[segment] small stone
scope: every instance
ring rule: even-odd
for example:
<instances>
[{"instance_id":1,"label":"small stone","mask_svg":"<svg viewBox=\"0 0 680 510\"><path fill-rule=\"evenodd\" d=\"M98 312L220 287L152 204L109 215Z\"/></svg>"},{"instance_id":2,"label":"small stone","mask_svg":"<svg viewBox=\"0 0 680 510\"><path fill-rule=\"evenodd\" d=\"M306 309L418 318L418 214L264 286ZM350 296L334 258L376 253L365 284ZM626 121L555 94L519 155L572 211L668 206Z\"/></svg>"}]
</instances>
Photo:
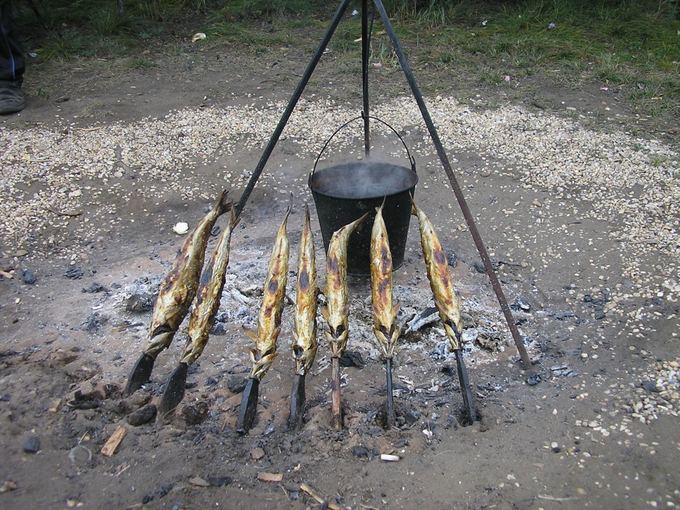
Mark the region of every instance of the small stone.
<instances>
[{"instance_id":1,"label":"small stone","mask_svg":"<svg viewBox=\"0 0 680 510\"><path fill-rule=\"evenodd\" d=\"M184 418L187 425L197 425L203 422L208 417L209 407L207 403L202 401L186 405L182 409L182 414Z\"/></svg>"},{"instance_id":2,"label":"small stone","mask_svg":"<svg viewBox=\"0 0 680 510\"><path fill-rule=\"evenodd\" d=\"M525 300L521 297L517 296L515 300L510 306L513 309L519 311L529 312L531 309L531 305Z\"/></svg>"},{"instance_id":3,"label":"small stone","mask_svg":"<svg viewBox=\"0 0 680 510\"><path fill-rule=\"evenodd\" d=\"M262 459L265 455L265 453L263 449L259 447L256 447L250 450L250 457L254 460L256 461Z\"/></svg>"},{"instance_id":4,"label":"small stone","mask_svg":"<svg viewBox=\"0 0 680 510\"><path fill-rule=\"evenodd\" d=\"M354 446L351 451L353 456L354 456L358 458L369 458L370 452L367 447L361 446Z\"/></svg>"},{"instance_id":5,"label":"small stone","mask_svg":"<svg viewBox=\"0 0 680 510\"><path fill-rule=\"evenodd\" d=\"M211 484L207 481L200 477L196 476L189 479L189 483L192 485L199 487L209 487Z\"/></svg>"},{"instance_id":6,"label":"small stone","mask_svg":"<svg viewBox=\"0 0 680 510\"><path fill-rule=\"evenodd\" d=\"M128 403L135 408L138 408L146 404L150 401L152 397L151 393L142 390L138 390L127 399Z\"/></svg>"},{"instance_id":7,"label":"small stone","mask_svg":"<svg viewBox=\"0 0 680 510\"><path fill-rule=\"evenodd\" d=\"M140 313L151 311L153 307L153 296L148 293L144 292L141 292L130 295L126 301L125 309L129 312Z\"/></svg>"},{"instance_id":8,"label":"small stone","mask_svg":"<svg viewBox=\"0 0 680 510\"><path fill-rule=\"evenodd\" d=\"M227 387L232 393L237 394L241 393L245 388L247 381L243 376L235 375L230 377L227 381Z\"/></svg>"},{"instance_id":9,"label":"small stone","mask_svg":"<svg viewBox=\"0 0 680 510\"><path fill-rule=\"evenodd\" d=\"M3 493L11 491L16 490L17 486L16 482L12 480L5 480L0 487L0 493Z\"/></svg>"},{"instance_id":10,"label":"small stone","mask_svg":"<svg viewBox=\"0 0 680 510\"><path fill-rule=\"evenodd\" d=\"M22 279L24 283L28 285L32 285L36 283L37 279L34 274L30 269L23 269L22 272Z\"/></svg>"},{"instance_id":11,"label":"small stone","mask_svg":"<svg viewBox=\"0 0 680 510\"><path fill-rule=\"evenodd\" d=\"M657 385L655 381L646 380L641 383L643 389L644 389L649 392L658 393L662 391Z\"/></svg>"},{"instance_id":12,"label":"small stone","mask_svg":"<svg viewBox=\"0 0 680 510\"><path fill-rule=\"evenodd\" d=\"M68 268L65 271L63 276L69 279L80 279L84 275L84 271L80 268L76 266L72 266Z\"/></svg>"},{"instance_id":13,"label":"small stone","mask_svg":"<svg viewBox=\"0 0 680 510\"><path fill-rule=\"evenodd\" d=\"M23 446L23 450L25 453L36 454L40 449L40 439L36 436L32 436L24 441Z\"/></svg>"},{"instance_id":14,"label":"small stone","mask_svg":"<svg viewBox=\"0 0 680 510\"><path fill-rule=\"evenodd\" d=\"M221 336L226 334L226 329L224 324L220 322L221 323L215 323L213 326L211 333L214 335Z\"/></svg>"},{"instance_id":15,"label":"small stone","mask_svg":"<svg viewBox=\"0 0 680 510\"><path fill-rule=\"evenodd\" d=\"M229 485L233 482L232 478L228 476L207 476L207 480L211 486L216 487L221 487Z\"/></svg>"},{"instance_id":16,"label":"small stone","mask_svg":"<svg viewBox=\"0 0 680 510\"><path fill-rule=\"evenodd\" d=\"M540 383L542 379L540 374L530 374L527 378L526 382L528 386L532 386L536 385Z\"/></svg>"},{"instance_id":17,"label":"small stone","mask_svg":"<svg viewBox=\"0 0 680 510\"><path fill-rule=\"evenodd\" d=\"M83 294L84 293L96 293L103 292L107 291L106 287L98 283L94 282L88 287L82 289Z\"/></svg>"},{"instance_id":18,"label":"small stone","mask_svg":"<svg viewBox=\"0 0 680 510\"><path fill-rule=\"evenodd\" d=\"M339 362L340 366L345 367L353 367L361 369L365 366L365 362L361 354L357 351L352 351L346 350L340 358Z\"/></svg>"},{"instance_id":19,"label":"small stone","mask_svg":"<svg viewBox=\"0 0 680 510\"><path fill-rule=\"evenodd\" d=\"M153 404L147 404L130 414L127 418L128 423L133 426L139 426L147 423L151 421L155 417L157 413L157 407Z\"/></svg>"},{"instance_id":20,"label":"small stone","mask_svg":"<svg viewBox=\"0 0 680 510\"><path fill-rule=\"evenodd\" d=\"M552 442L550 446L553 453L557 453L561 452L561 449L558 443L556 442Z\"/></svg>"},{"instance_id":21,"label":"small stone","mask_svg":"<svg viewBox=\"0 0 680 510\"><path fill-rule=\"evenodd\" d=\"M178 222L173 226L173 230L176 234L181 235L185 234L188 232L189 228L188 224L185 222Z\"/></svg>"}]
</instances>

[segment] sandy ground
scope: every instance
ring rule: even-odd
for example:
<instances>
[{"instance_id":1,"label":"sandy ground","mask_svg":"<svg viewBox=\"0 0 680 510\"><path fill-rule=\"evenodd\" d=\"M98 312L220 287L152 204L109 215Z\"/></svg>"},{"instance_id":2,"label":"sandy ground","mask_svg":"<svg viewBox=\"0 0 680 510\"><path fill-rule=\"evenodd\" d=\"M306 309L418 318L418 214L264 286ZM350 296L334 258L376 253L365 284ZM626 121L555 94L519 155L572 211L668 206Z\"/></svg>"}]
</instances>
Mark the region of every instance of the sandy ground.
<instances>
[{"instance_id":1,"label":"sandy ground","mask_svg":"<svg viewBox=\"0 0 680 510\"><path fill-rule=\"evenodd\" d=\"M329 356L323 340L308 385L306 424L299 433L285 430L293 363L290 357L291 307L285 313L278 358L262 384L258 422L246 438L234 433L240 382L248 368L248 341L239 328L254 322L268 254L279 222L293 194L289 236L296 255L304 204L313 202L305 182L317 152L336 127L360 111L359 77L328 55L287 128L236 230L217 332L190 374L187 396L169 424L131 426L125 416L160 393L186 339L185 329L157 362L151 384L127 400L120 396L127 374L146 342L150 301L183 239L171 230L178 220L195 226L219 189L230 188L237 199L306 60L273 50L255 65L219 47L170 58L149 70L116 72L97 67L69 68L64 85L55 85L54 74L28 77L29 107L20 115L0 119L1 249L0 344L0 507L5 508L263 508L323 507L299 489L306 482L329 502L343 508L673 508L680 505L679 361L678 144L595 85L576 92L533 79L511 86L527 92L454 90L455 70L432 77L443 84L427 100L499 273L543 382L529 386L484 274L477 272L478 257L413 102L392 71L375 69L374 113L397 127L415 154L420 179L415 196L440 231L463 302L470 373L483 420L467 428L459 425L461 399L437 323L404 337L395 372L400 426L388 431L380 427L385 375L370 329L369 287L362 279L351 280L350 350L361 354L366 366L344 368L346 431L330 429ZM403 322L432 305L413 221L404 265L394 276ZM360 156L361 138L358 126L341 134L324 164ZM388 133L376 130L374 143L381 160L404 161L401 148ZM128 431L113 457L101 455L101 447L119 425ZM260 481L257 473L282 474L281 482ZM318 259L323 262L321 237L314 217ZM93 393L86 404L74 400L77 391ZM381 462L380 453L398 454L399 462ZM50 100L34 94L38 89L50 91Z\"/></svg>"}]
</instances>

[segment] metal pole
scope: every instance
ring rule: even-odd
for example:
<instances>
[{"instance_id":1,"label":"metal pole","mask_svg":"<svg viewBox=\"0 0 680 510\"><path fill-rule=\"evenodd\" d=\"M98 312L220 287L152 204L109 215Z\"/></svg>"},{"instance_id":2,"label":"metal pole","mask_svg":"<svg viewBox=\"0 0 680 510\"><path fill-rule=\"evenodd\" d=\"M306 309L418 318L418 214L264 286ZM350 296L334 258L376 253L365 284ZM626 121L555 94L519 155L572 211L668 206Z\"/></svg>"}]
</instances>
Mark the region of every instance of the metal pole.
<instances>
[{"instance_id":1,"label":"metal pole","mask_svg":"<svg viewBox=\"0 0 680 510\"><path fill-rule=\"evenodd\" d=\"M329 27L312 59L309 63L286 108L260 159L247 184L235 209L237 218L240 215L248 200L276 144L308 82L315 68L322 56L346 9L351 0L343 0L339 6Z\"/></svg>"},{"instance_id":2,"label":"metal pole","mask_svg":"<svg viewBox=\"0 0 680 510\"><path fill-rule=\"evenodd\" d=\"M364 123L364 139L365 155L369 157L370 151L370 138L369 101L368 72L370 45L368 23L368 0L362 0L362 79L363 101L363 108L362 115Z\"/></svg>"},{"instance_id":3,"label":"metal pole","mask_svg":"<svg viewBox=\"0 0 680 510\"><path fill-rule=\"evenodd\" d=\"M458 182L455 176L422 95L415 80L414 76L405 54L397 37L381 0L374 0L374 4L380 15L387 33L391 41L414 97L417 103L439 157L469 229L503 313L524 366L527 371L532 371L531 362L518 330L499 281L495 273L489 256Z\"/></svg>"}]
</instances>

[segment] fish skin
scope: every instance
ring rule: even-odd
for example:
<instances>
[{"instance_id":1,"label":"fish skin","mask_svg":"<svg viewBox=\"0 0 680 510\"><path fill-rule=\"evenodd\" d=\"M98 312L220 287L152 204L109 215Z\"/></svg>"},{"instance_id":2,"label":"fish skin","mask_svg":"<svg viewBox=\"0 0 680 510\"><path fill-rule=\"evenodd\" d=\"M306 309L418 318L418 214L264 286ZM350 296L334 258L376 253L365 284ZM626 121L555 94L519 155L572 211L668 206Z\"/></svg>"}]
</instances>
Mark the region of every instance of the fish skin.
<instances>
[{"instance_id":1,"label":"fish skin","mask_svg":"<svg viewBox=\"0 0 680 510\"><path fill-rule=\"evenodd\" d=\"M238 222L234 208L232 208L229 223L220 236L209 263L202 274L194 305L191 314L188 329L190 341L185 348L180 362L190 365L194 363L202 353L208 341L210 332L214 323L215 316L219 308L221 297L225 282L225 278L230 256L230 242L233 231Z\"/></svg>"},{"instance_id":2,"label":"fish skin","mask_svg":"<svg viewBox=\"0 0 680 510\"><path fill-rule=\"evenodd\" d=\"M203 266L207 244L212 229L218 217L230 210L232 204L226 200L228 192L224 189L210 211L203 218L184 242L171 270L160 285L159 294L154 307L149 333L150 342L144 352L155 359L161 351L169 347L175 334L187 313L198 289L201 270Z\"/></svg>"},{"instance_id":3,"label":"fish skin","mask_svg":"<svg viewBox=\"0 0 680 510\"><path fill-rule=\"evenodd\" d=\"M255 341L256 347L249 352L253 366L251 371L250 378L261 380L271 365L276 355L276 345L281 327L281 318L285 300L285 292L287 280L289 251L289 244L286 231L288 218L292 208L289 207L279 228L269 261L268 272L263 291L263 299L260 309L257 325L257 332L246 332Z\"/></svg>"},{"instance_id":4,"label":"fish skin","mask_svg":"<svg viewBox=\"0 0 680 510\"><path fill-rule=\"evenodd\" d=\"M314 241L310 221L309 208L305 205L305 219L300 241L298 261L298 275L296 285L296 296L292 350L296 366L296 374L304 375L310 370L315 358L317 350L317 325L316 318L318 293Z\"/></svg>"},{"instance_id":5,"label":"fish skin","mask_svg":"<svg viewBox=\"0 0 680 510\"><path fill-rule=\"evenodd\" d=\"M388 235L382 212L382 204L377 210L371 233L370 258L372 301L372 305L374 324L373 330L386 358L390 358L393 356L400 333L400 329L396 324L396 319L399 308L393 301L393 267Z\"/></svg>"},{"instance_id":6,"label":"fish skin","mask_svg":"<svg viewBox=\"0 0 680 510\"><path fill-rule=\"evenodd\" d=\"M366 212L362 217L342 227L334 233L330 241L326 261L326 294L327 306L321 309L328 326L326 336L331 348L331 357L341 357L348 343L348 332L349 294L347 280L347 248L349 237L360 224L369 216Z\"/></svg>"},{"instance_id":7,"label":"fish skin","mask_svg":"<svg viewBox=\"0 0 680 510\"><path fill-rule=\"evenodd\" d=\"M454 290L453 283L449 270L447 258L432 224L423 211L418 208L412 199L412 214L418 217L422 250L429 279L435 302L452 350L460 349L463 326L459 301Z\"/></svg>"}]
</instances>

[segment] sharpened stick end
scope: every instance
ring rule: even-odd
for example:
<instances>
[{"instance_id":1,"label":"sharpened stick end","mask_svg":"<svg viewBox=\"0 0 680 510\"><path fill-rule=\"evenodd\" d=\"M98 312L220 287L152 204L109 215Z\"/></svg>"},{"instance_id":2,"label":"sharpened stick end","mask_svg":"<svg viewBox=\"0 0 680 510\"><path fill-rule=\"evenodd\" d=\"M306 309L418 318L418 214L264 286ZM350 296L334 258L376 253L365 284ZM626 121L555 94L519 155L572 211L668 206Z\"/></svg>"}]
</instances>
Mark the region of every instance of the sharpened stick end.
<instances>
[{"instance_id":1,"label":"sharpened stick end","mask_svg":"<svg viewBox=\"0 0 680 510\"><path fill-rule=\"evenodd\" d=\"M292 388L290 400L290 414L288 420L288 426L289 430L297 430L303 425L303 413L305 401L305 375L296 374Z\"/></svg>"},{"instance_id":2,"label":"sharpened stick end","mask_svg":"<svg viewBox=\"0 0 680 510\"><path fill-rule=\"evenodd\" d=\"M242 395L236 431L241 435L245 435L253 426L257 412L258 397L259 389L259 380L254 378L249 378Z\"/></svg>"},{"instance_id":3,"label":"sharpened stick end","mask_svg":"<svg viewBox=\"0 0 680 510\"><path fill-rule=\"evenodd\" d=\"M479 419L476 409L474 397L472 393L471 387L467 370L464 362L462 350L458 349L453 352L455 352L460 388L463 399L465 419L463 425L470 425Z\"/></svg>"},{"instance_id":4,"label":"sharpened stick end","mask_svg":"<svg viewBox=\"0 0 680 510\"><path fill-rule=\"evenodd\" d=\"M149 381L155 362L155 358L145 352L141 355L135 364L129 376L124 392L124 396L129 396L137 390L144 384Z\"/></svg>"},{"instance_id":5,"label":"sharpened stick end","mask_svg":"<svg viewBox=\"0 0 680 510\"><path fill-rule=\"evenodd\" d=\"M187 363L180 363L173 371L169 379L158 407L158 419L161 420L169 413L173 411L182 400L185 392L188 367Z\"/></svg>"},{"instance_id":6,"label":"sharpened stick end","mask_svg":"<svg viewBox=\"0 0 680 510\"><path fill-rule=\"evenodd\" d=\"M332 425L335 430L343 430L342 406L341 403L341 383L339 359L338 357L333 357L332 360L331 389L332 405Z\"/></svg>"},{"instance_id":7,"label":"sharpened stick end","mask_svg":"<svg viewBox=\"0 0 680 510\"><path fill-rule=\"evenodd\" d=\"M392 359L388 358L385 363L386 377L386 428L391 429L396 423L396 415L394 407L392 372Z\"/></svg>"}]
</instances>

